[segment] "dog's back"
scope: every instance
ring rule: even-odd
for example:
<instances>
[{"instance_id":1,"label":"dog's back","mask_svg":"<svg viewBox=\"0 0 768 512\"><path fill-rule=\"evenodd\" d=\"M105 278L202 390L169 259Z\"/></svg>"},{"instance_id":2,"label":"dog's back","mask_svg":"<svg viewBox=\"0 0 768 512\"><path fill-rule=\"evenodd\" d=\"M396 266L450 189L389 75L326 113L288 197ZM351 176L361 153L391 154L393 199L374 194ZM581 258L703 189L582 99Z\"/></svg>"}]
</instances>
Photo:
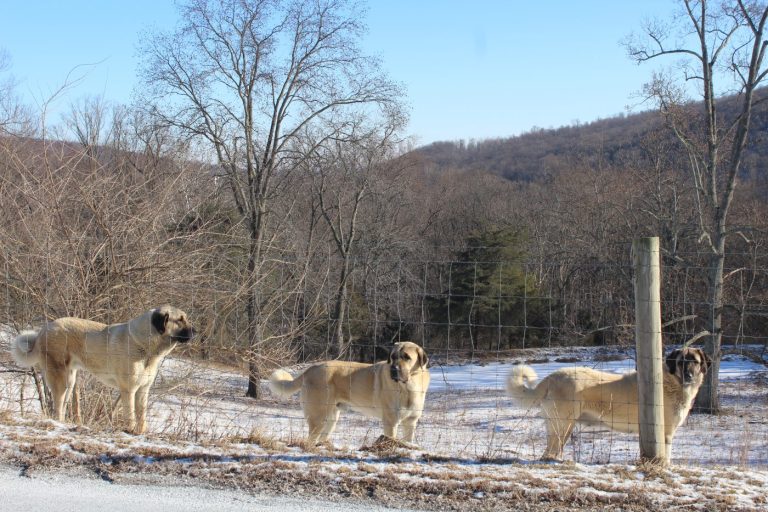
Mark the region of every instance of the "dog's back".
<instances>
[{"instance_id":1,"label":"dog's back","mask_svg":"<svg viewBox=\"0 0 768 512\"><path fill-rule=\"evenodd\" d=\"M105 329L107 325L94 321L72 317L64 317L47 323L38 331L23 331L14 339L11 345L11 352L15 361L22 367L30 367L41 364L43 352L47 362L53 362L59 365L69 367L73 365L79 366L80 360L87 355L92 360L102 356L108 359L109 354L114 355L115 350L98 343L88 347L89 333L99 333Z\"/></svg>"},{"instance_id":2,"label":"dog's back","mask_svg":"<svg viewBox=\"0 0 768 512\"><path fill-rule=\"evenodd\" d=\"M346 402L350 400L348 388L353 387L371 387L368 382L355 384L360 378L369 379L358 371L362 369L370 368L372 364L340 361L325 361L311 366L295 377L283 369L278 369L273 372L269 379L270 390L280 397L288 397L303 390L304 394L313 394L319 391L324 392L333 386L334 395Z\"/></svg>"},{"instance_id":3,"label":"dog's back","mask_svg":"<svg viewBox=\"0 0 768 512\"><path fill-rule=\"evenodd\" d=\"M508 393L521 407L528 408L539 405L547 417L556 417L572 421L600 422L620 420L621 426L616 428L625 432L627 420L631 423L637 412L637 394L636 377L634 373L626 375L598 371L587 367L570 367L560 369L550 374L534 387L527 387L525 383L535 382L536 374L532 368L522 365L514 368L509 377L507 385Z\"/></svg>"}]
</instances>

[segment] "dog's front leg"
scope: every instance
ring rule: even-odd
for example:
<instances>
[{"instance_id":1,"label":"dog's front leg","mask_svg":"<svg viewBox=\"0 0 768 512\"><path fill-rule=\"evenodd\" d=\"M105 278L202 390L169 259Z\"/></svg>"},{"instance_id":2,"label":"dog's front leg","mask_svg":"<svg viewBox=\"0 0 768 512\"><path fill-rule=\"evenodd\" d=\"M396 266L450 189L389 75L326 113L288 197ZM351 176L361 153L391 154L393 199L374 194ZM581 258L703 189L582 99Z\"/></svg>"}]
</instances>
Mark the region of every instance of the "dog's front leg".
<instances>
[{"instance_id":1,"label":"dog's front leg","mask_svg":"<svg viewBox=\"0 0 768 512\"><path fill-rule=\"evenodd\" d=\"M150 385L146 385L139 388L136 392L136 400L135 405L137 422L136 427L136 433L139 434L146 432L147 426L147 420L148 396L150 388Z\"/></svg>"},{"instance_id":2,"label":"dog's front leg","mask_svg":"<svg viewBox=\"0 0 768 512\"><path fill-rule=\"evenodd\" d=\"M384 435L392 439L396 439L399 420L396 413L388 412L388 411L384 413L383 424Z\"/></svg>"},{"instance_id":3,"label":"dog's front leg","mask_svg":"<svg viewBox=\"0 0 768 512\"><path fill-rule=\"evenodd\" d=\"M671 462L671 455L673 435L665 436L665 451L666 463L668 466Z\"/></svg>"},{"instance_id":4,"label":"dog's front leg","mask_svg":"<svg viewBox=\"0 0 768 512\"><path fill-rule=\"evenodd\" d=\"M128 432L132 433L136 433L136 418L135 409L136 397L135 399L136 391L131 389L125 390L126 389L120 391L120 402L122 405L122 411L123 415L122 422Z\"/></svg>"},{"instance_id":5,"label":"dog's front leg","mask_svg":"<svg viewBox=\"0 0 768 512\"><path fill-rule=\"evenodd\" d=\"M415 430L419 417L409 417L404 419L402 423L403 431L403 440L409 443L413 443L415 438Z\"/></svg>"}]
</instances>

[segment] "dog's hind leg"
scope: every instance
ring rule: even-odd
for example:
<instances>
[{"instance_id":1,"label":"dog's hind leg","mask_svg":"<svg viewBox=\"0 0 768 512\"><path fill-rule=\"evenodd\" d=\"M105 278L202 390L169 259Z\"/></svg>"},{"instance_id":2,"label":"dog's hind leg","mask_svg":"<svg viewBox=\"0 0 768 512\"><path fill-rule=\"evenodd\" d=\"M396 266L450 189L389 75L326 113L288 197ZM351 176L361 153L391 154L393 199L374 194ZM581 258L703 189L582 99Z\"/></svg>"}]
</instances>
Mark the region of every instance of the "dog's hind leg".
<instances>
[{"instance_id":1,"label":"dog's hind leg","mask_svg":"<svg viewBox=\"0 0 768 512\"><path fill-rule=\"evenodd\" d=\"M331 406L326 410L324 415L320 414L313 417L307 417L309 432L308 441L310 445L314 445L327 442L330 436L334 430L340 414L340 410L335 406Z\"/></svg>"},{"instance_id":2,"label":"dog's hind leg","mask_svg":"<svg viewBox=\"0 0 768 512\"><path fill-rule=\"evenodd\" d=\"M574 422L570 421L557 421L556 424L551 426L552 428L548 428L547 437L547 448L542 459L562 460L565 445L573 431L574 426Z\"/></svg>"},{"instance_id":3,"label":"dog's hind leg","mask_svg":"<svg viewBox=\"0 0 768 512\"><path fill-rule=\"evenodd\" d=\"M53 405L53 419L60 422L64 422L65 418L65 409L70 387L69 380L70 372L64 368L56 367L49 364L44 373L44 379L49 389Z\"/></svg>"},{"instance_id":4,"label":"dog's hind leg","mask_svg":"<svg viewBox=\"0 0 768 512\"><path fill-rule=\"evenodd\" d=\"M566 407L560 407L566 410L557 410L557 408L553 408L545 411L545 417L547 433L547 447L542 457L545 460L562 460L564 448L564 446L572 433L575 423L573 416L573 411Z\"/></svg>"},{"instance_id":5,"label":"dog's hind leg","mask_svg":"<svg viewBox=\"0 0 768 512\"><path fill-rule=\"evenodd\" d=\"M319 441L322 443L327 442L332 432L334 431L340 415L340 409L337 407L335 407L329 411L324 421L321 435Z\"/></svg>"},{"instance_id":6,"label":"dog's hind leg","mask_svg":"<svg viewBox=\"0 0 768 512\"><path fill-rule=\"evenodd\" d=\"M75 388L77 380L77 369L72 369L68 371L65 403L70 405L71 416L76 423L82 423L79 394Z\"/></svg>"}]
</instances>

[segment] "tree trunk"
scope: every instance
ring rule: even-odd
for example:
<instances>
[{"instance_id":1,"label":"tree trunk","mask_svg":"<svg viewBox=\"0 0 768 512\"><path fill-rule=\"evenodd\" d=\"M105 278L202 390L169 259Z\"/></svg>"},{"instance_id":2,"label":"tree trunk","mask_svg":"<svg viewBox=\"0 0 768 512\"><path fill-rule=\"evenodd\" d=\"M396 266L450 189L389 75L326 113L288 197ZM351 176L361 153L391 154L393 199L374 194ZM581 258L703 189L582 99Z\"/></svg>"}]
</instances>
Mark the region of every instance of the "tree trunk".
<instances>
[{"instance_id":1,"label":"tree trunk","mask_svg":"<svg viewBox=\"0 0 768 512\"><path fill-rule=\"evenodd\" d=\"M246 394L247 397L257 399L261 398L261 395L259 383L261 379L261 374L258 366L254 360L249 361L249 375L248 388Z\"/></svg>"},{"instance_id":2,"label":"tree trunk","mask_svg":"<svg viewBox=\"0 0 768 512\"><path fill-rule=\"evenodd\" d=\"M246 393L247 397L258 399L261 397L260 382L262 377L261 370L257 360L260 339L259 316L260 305L257 293L257 263L260 256L260 232L258 223L252 219L251 240L249 246L249 256L247 268L247 301L246 306L248 323L246 333L249 346L248 357L248 388Z\"/></svg>"},{"instance_id":3,"label":"tree trunk","mask_svg":"<svg viewBox=\"0 0 768 512\"><path fill-rule=\"evenodd\" d=\"M706 374L704 382L698 393L695 403L695 411L714 415L720 413L719 386L719 373L722 337L723 282L724 254L722 250L718 250L711 260L709 287L710 308L708 321L711 334L707 337L704 346L705 352L711 356L712 363ZM724 249L724 239L720 239L717 244L719 249Z\"/></svg>"},{"instance_id":4,"label":"tree trunk","mask_svg":"<svg viewBox=\"0 0 768 512\"><path fill-rule=\"evenodd\" d=\"M247 302L247 314L248 324L246 332L249 343L248 372L248 386L246 396L252 398L259 399L261 396L260 388L261 372L256 356L258 350L259 330L257 325L256 302L255 291L249 291Z\"/></svg>"},{"instance_id":5,"label":"tree trunk","mask_svg":"<svg viewBox=\"0 0 768 512\"><path fill-rule=\"evenodd\" d=\"M347 284L349 263L348 258L345 258L341 273L339 286L335 302L333 320L336 322L334 332L333 358L339 359L345 356L349 346L345 340L343 331L346 313L346 309L348 294Z\"/></svg>"}]
</instances>

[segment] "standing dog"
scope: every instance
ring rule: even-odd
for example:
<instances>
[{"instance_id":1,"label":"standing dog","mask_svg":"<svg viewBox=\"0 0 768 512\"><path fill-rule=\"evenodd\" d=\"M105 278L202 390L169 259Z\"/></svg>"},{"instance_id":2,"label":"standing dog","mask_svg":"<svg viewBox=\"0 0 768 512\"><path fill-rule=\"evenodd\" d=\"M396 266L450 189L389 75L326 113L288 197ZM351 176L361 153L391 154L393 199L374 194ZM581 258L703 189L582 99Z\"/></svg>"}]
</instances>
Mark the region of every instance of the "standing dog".
<instances>
[{"instance_id":1,"label":"standing dog","mask_svg":"<svg viewBox=\"0 0 768 512\"><path fill-rule=\"evenodd\" d=\"M128 322L108 325L84 319L70 317L58 319L45 324L39 332L25 331L18 335L12 344L11 351L16 362L23 367L38 366L52 396L54 419L64 421L65 404L70 400L78 368L86 370L105 385L118 390L128 430L135 433L145 433L148 394L162 361L178 344L190 341L195 333L184 312L172 306L165 305L150 310Z\"/></svg>"},{"instance_id":2,"label":"standing dog","mask_svg":"<svg viewBox=\"0 0 768 512\"><path fill-rule=\"evenodd\" d=\"M283 369L274 371L269 380L270 389L279 396L287 397L301 390L301 404L309 429L308 442L312 445L326 442L334 429L342 409L349 408L370 417L382 419L384 426L384 435L396 439L398 426L402 424L405 442L413 442L416 425L423 411L426 393L430 382L430 375L427 367L428 359L424 349L411 342L397 342L391 350L388 361L372 364L338 361L328 361L315 364L294 378Z\"/></svg>"},{"instance_id":3,"label":"standing dog","mask_svg":"<svg viewBox=\"0 0 768 512\"><path fill-rule=\"evenodd\" d=\"M507 388L509 395L523 407L540 406L546 422L547 436L547 447L542 458L560 460L563 454L563 448L577 422L592 424L599 423L619 432L639 433L638 381L636 372L622 375L597 371L586 367L566 368L553 372L533 388L526 387L525 382L534 383L537 378L535 371L529 366L522 365L514 368L508 379ZM709 357L699 348L686 348L672 351L666 358L666 369L663 373L663 392L664 426L667 461L670 457L672 440L676 430L686 418L711 362Z\"/></svg>"}]
</instances>

